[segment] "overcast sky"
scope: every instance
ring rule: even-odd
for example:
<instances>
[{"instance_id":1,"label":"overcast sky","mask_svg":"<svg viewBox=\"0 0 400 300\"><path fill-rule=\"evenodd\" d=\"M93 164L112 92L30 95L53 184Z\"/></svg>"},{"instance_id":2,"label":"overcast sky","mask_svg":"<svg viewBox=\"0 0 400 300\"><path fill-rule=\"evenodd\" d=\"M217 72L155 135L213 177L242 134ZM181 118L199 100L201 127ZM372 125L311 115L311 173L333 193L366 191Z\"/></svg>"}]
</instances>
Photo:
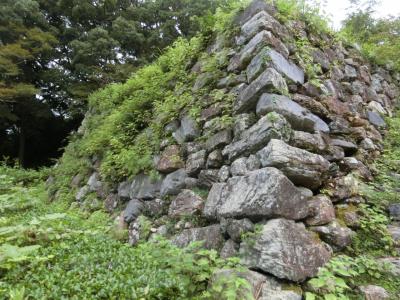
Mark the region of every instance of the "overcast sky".
<instances>
[{"instance_id":1,"label":"overcast sky","mask_svg":"<svg viewBox=\"0 0 400 300\"><path fill-rule=\"evenodd\" d=\"M339 28L342 20L344 19L348 11L347 9L350 5L348 0L327 0L327 4L324 9L329 13L333 22L334 28ZM377 5L377 13L376 11L377 16L383 17L391 15L396 16L400 16L400 0L381 0L379 5Z\"/></svg>"}]
</instances>

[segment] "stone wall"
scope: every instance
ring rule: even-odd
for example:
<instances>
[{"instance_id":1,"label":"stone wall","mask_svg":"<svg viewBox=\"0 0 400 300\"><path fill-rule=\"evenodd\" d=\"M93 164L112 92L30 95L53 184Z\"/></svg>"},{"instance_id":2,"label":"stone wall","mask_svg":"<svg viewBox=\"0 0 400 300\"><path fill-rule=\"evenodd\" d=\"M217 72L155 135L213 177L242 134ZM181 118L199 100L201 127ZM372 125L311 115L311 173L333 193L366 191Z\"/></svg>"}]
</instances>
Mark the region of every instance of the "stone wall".
<instances>
[{"instance_id":1,"label":"stone wall","mask_svg":"<svg viewBox=\"0 0 400 300\"><path fill-rule=\"evenodd\" d=\"M399 92L397 88L400 77L381 68L370 66L354 48L333 43L331 35L309 33L303 23L292 21L282 25L275 17L275 8L262 1L254 2L235 19L240 33L231 41L218 36L208 50L210 55L223 51L227 53L229 61L222 77L216 78L202 70L202 60L191 69L198 75L193 90L197 90L212 82L220 89L235 95L231 113L232 123L226 124L222 121L223 103L214 103L202 110L198 121L182 111L181 118L167 125L165 131L172 133L173 140L162 141L160 154L155 157L155 167L160 175L156 180L143 173L130 180L119 183L116 189L105 192L99 174L95 171L76 196L78 202L90 191L97 192L105 201L106 208L111 212L122 205L124 209L120 217L129 229L130 243L134 245L141 239L140 223L137 218L143 214L152 221L152 233L166 236L179 246L185 246L194 241L204 241L204 247L218 250L223 257L239 255L250 269L275 277L262 277L274 283L274 288L265 288L262 294L267 300L283 293L282 299L301 299L298 294L281 290L276 284L280 280L301 282L313 276L330 258L333 252L341 250L350 244L359 217L353 208L364 201L359 192L360 181L370 181L373 175L369 165L379 154L386 125L383 116L390 116ZM300 66L297 55L299 39L305 39L313 46L310 55L320 70L317 78L311 78ZM342 220L336 218L340 209Z\"/></svg>"}]
</instances>

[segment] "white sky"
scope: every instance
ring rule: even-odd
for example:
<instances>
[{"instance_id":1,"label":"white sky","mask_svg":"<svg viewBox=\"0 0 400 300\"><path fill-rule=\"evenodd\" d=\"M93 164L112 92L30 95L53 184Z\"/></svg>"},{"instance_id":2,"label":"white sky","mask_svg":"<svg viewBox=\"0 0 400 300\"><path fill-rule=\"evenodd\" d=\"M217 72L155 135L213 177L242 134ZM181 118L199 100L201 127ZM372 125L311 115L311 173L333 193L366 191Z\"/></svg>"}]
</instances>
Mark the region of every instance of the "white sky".
<instances>
[{"instance_id":1,"label":"white sky","mask_svg":"<svg viewBox=\"0 0 400 300\"><path fill-rule=\"evenodd\" d=\"M348 12L347 8L351 5L348 0L326 0L326 4L324 7L327 13L330 15L333 22L334 28L340 28L341 22L345 17ZM376 16L385 17L390 15L395 16L400 16L400 0L380 0L378 5L376 7Z\"/></svg>"}]
</instances>

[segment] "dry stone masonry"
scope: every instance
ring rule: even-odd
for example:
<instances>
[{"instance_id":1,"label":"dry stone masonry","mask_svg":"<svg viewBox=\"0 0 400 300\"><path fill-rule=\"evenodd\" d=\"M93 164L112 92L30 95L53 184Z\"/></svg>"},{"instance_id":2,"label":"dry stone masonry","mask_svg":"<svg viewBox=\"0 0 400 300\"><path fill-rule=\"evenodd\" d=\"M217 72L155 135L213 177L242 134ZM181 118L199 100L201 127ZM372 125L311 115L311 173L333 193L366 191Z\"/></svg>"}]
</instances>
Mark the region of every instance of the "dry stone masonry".
<instances>
[{"instance_id":1,"label":"dry stone masonry","mask_svg":"<svg viewBox=\"0 0 400 300\"><path fill-rule=\"evenodd\" d=\"M281 289L280 280L301 282L315 275L335 251L339 251L350 244L359 217L349 208L363 202L359 194L359 180L371 180L370 162L379 155L385 127L384 117L390 115L399 92L397 88L400 76L368 64L353 47L333 43L330 37L309 32L301 21L282 24L274 17L275 8L262 1L254 1L236 17L235 25L239 27L239 34L230 40L220 36L209 48L208 57L223 51L228 54L228 63L218 79L201 70L203 60L196 63L197 78L193 91L212 84L221 90L234 96L232 109L227 113L224 109L224 99L204 107L197 121L186 112L164 129L172 136L160 146L161 150L155 159L156 178L141 174L120 183L116 189L103 193L105 184L98 173L94 173L76 195L76 200L80 201L91 190L107 199L108 207L124 206L121 218L129 225L132 245L140 238L140 224L135 221L141 214L151 219L153 234L164 235L179 246L185 246L194 241L204 241L204 248L219 250L223 257L238 256L252 270L241 275L252 283L264 285L259 299L301 299L301 295ZM311 78L298 59L296 41L300 38L309 40L313 63L321 68L316 78ZM400 222L400 207L392 206L391 213ZM371 287L362 287L364 294L377 292ZM226 124L220 121L224 116L233 120ZM338 219L338 210L342 212L343 220Z\"/></svg>"}]
</instances>

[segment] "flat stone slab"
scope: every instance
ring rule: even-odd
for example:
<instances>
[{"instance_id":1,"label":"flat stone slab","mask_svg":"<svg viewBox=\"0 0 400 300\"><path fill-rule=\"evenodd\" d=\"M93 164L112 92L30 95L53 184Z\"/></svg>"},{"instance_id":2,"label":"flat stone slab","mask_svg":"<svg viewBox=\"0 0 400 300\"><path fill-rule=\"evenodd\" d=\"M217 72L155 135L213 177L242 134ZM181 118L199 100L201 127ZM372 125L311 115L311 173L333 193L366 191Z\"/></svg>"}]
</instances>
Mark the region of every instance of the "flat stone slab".
<instances>
[{"instance_id":1,"label":"flat stone slab","mask_svg":"<svg viewBox=\"0 0 400 300\"><path fill-rule=\"evenodd\" d=\"M295 130L299 130L313 133L318 131L325 132L329 132L330 130L328 125L320 118L290 99L289 97L283 95L264 93L260 98L257 104L256 113L260 116L264 115L267 113L274 111L284 116Z\"/></svg>"}]
</instances>

